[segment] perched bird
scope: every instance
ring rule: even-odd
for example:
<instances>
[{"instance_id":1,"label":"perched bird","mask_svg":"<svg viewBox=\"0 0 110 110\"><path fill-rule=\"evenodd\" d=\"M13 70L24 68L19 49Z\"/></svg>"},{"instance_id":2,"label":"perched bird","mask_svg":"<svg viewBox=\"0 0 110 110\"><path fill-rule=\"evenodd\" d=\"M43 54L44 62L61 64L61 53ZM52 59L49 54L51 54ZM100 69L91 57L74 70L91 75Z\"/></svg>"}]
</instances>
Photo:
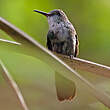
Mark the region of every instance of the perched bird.
<instances>
[{"instance_id":1,"label":"perched bird","mask_svg":"<svg viewBox=\"0 0 110 110\"><path fill-rule=\"evenodd\" d=\"M56 9L48 13L42 12L43 11L33 10L46 16L47 16L49 26L49 30L47 36L47 46L49 50L59 53L70 56L72 56L76 57L78 54L78 37L75 30L73 26L68 19L66 15L63 11L59 9Z\"/></svg>"},{"instance_id":2,"label":"perched bird","mask_svg":"<svg viewBox=\"0 0 110 110\"><path fill-rule=\"evenodd\" d=\"M41 11L35 10L34 11L46 16L48 20L49 28L49 30L47 36L47 45L48 49L54 52L69 56L70 56L70 58L76 57L78 54L79 51L78 44L79 46L78 37L74 28L70 21L68 19L66 15L63 11L59 9L56 9L48 13L46 13ZM56 87L58 99L62 101L63 100L68 99L66 100L70 100L74 97L75 93L75 90L72 85L73 83L71 81L64 77L58 74L57 73L55 77L56 81ZM62 80L63 79L64 79L63 82L61 82ZM60 83L64 83L65 84L62 84Z\"/></svg>"}]
</instances>

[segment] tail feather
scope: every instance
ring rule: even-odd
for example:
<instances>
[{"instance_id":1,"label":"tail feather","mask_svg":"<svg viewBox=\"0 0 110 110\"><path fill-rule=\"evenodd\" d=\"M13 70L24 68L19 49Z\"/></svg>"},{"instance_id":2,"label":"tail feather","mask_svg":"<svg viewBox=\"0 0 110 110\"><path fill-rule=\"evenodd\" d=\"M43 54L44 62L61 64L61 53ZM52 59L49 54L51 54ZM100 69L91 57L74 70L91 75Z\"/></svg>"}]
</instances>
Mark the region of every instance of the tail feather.
<instances>
[{"instance_id":1,"label":"tail feather","mask_svg":"<svg viewBox=\"0 0 110 110\"><path fill-rule=\"evenodd\" d=\"M60 74L59 73L55 73L55 82L56 86L57 96L60 101L69 100L71 101L75 96L76 94L76 88L74 82L73 82L70 80L66 78Z\"/></svg>"}]
</instances>

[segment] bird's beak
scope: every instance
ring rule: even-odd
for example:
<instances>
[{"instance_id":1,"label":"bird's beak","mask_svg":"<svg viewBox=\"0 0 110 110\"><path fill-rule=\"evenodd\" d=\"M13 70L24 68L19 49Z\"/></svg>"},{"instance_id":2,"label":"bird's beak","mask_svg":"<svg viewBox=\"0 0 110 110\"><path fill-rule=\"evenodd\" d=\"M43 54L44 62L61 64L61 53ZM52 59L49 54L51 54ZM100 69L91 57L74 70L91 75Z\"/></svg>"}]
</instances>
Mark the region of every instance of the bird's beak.
<instances>
[{"instance_id":1,"label":"bird's beak","mask_svg":"<svg viewBox=\"0 0 110 110\"><path fill-rule=\"evenodd\" d=\"M47 17L50 16L52 15L49 13L44 12L36 10L33 11L36 12L37 12Z\"/></svg>"}]
</instances>

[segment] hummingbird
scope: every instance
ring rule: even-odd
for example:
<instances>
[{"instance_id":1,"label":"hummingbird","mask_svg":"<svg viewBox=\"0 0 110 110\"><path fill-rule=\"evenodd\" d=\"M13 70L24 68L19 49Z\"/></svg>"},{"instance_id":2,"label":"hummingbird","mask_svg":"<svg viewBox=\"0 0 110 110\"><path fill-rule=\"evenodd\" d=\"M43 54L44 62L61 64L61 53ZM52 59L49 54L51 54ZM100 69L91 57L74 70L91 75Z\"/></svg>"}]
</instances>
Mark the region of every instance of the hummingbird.
<instances>
[{"instance_id":1,"label":"hummingbird","mask_svg":"<svg viewBox=\"0 0 110 110\"><path fill-rule=\"evenodd\" d=\"M70 56L70 58L77 57L77 56L79 52L79 43L77 34L74 27L70 21L69 20L65 13L60 9L55 9L53 10L48 13L42 11L34 10L34 11L43 15L47 17L48 22L49 26L49 30L47 36L47 44L46 42L47 47L50 51L65 55ZM62 101L66 99L67 100L72 100L75 95L75 91L74 86L75 85L71 86L73 83L73 82L63 76L59 74L55 74L55 79L57 94L59 100ZM61 82L62 80L63 78L63 82ZM64 84L61 84L62 83Z\"/></svg>"}]
</instances>

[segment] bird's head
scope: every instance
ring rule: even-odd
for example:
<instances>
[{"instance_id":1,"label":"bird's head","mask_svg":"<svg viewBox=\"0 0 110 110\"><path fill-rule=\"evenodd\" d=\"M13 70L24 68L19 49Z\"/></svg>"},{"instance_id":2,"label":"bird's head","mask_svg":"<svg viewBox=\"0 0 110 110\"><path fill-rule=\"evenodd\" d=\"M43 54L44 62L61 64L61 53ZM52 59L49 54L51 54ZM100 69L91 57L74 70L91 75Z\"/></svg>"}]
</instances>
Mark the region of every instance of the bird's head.
<instances>
[{"instance_id":1,"label":"bird's head","mask_svg":"<svg viewBox=\"0 0 110 110\"><path fill-rule=\"evenodd\" d=\"M46 16L48 20L49 24L52 23L58 23L67 21L68 19L66 15L63 11L59 9L56 9L48 13L46 13L41 11L35 10L34 11Z\"/></svg>"}]
</instances>

